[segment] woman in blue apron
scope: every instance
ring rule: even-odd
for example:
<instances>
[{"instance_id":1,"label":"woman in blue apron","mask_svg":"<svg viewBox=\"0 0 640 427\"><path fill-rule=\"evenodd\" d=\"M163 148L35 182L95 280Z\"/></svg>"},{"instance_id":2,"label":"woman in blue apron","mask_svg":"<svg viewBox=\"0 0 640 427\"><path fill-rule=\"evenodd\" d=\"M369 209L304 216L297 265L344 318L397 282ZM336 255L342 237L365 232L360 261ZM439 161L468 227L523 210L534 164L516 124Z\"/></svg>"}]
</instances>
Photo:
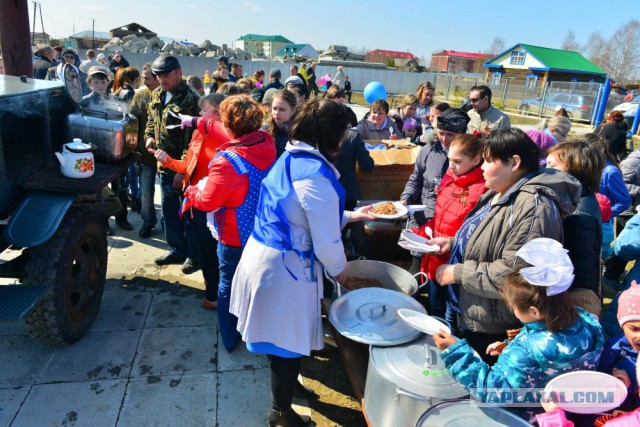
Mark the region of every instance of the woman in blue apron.
<instances>
[{"instance_id":1,"label":"woman in blue apron","mask_svg":"<svg viewBox=\"0 0 640 427\"><path fill-rule=\"evenodd\" d=\"M309 424L309 418L300 416L290 408L300 368L300 357L323 347L324 341L321 318L320 300L323 294L322 267L341 281L347 274L347 263L341 238L341 230L347 223L373 218L369 213L370 205L355 212L344 211L345 192L338 180L339 174L332 163L337 155L349 119L345 107L333 101L316 99L305 104L290 128L290 142L262 184L253 232L245 248L233 281L230 311L238 317L238 329L250 352L271 355L271 374L272 408L268 416L269 425L304 426Z\"/></svg>"}]
</instances>

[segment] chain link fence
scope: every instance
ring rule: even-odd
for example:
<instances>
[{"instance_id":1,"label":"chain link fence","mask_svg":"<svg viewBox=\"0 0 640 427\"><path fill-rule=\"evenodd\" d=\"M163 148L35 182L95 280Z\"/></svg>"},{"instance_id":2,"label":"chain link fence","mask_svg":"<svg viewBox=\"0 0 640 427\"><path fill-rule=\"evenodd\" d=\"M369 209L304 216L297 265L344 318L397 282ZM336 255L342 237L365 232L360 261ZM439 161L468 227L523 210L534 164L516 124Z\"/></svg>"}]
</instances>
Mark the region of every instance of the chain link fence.
<instances>
[{"instance_id":1,"label":"chain link fence","mask_svg":"<svg viewBox=\"0 0 640 427\"><path fill-rule=\"evenodd\" d=\"M444 100L457 107L468 94L471 88L476 85L488 85L492 91L492 103L498 108L504 111L537 117L548 117L554 115L558 108L565 108L569 116L573 121L593 124L602 93L603 84L592 82L547 82L540 84L534 81L529 83L508 78L503 79L499 82L488 82L484 76L478 77L440 74L435 77L436 98ZM623 96L612 91L608 99L606 112L622 102Z\"/></svg>"}]
</instances>

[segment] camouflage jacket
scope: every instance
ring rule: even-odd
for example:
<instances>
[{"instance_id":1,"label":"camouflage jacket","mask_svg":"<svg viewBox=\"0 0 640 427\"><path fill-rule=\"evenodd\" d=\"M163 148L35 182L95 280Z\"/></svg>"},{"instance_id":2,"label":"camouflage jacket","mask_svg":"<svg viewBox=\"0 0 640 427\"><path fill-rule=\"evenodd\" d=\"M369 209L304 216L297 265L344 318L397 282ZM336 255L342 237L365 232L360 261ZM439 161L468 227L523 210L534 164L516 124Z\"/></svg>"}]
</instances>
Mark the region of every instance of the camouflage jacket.
<instances>
[{"instance_id":1,"label":"camouflage jacket","mask_svg":"<svg viewBox=\"0 0 640 427\"><path fill-rule=\"evenodd\" d=\"M154 156L146 148L146 136L145 138L146 127L148 120L148 105L151 99L152 91L146 87L143 87L136 92L133 98L131 105L130 114L134 115L138 120L138 137L137 150L142 156L142 162L150 166L156 166L157 162Z\"/></svg>"},{"instance_id":2,"label":"camouflage jacket","mask_svg":"<svg viewBox=\"0 0 640 427\"><path fill-rule=\"evenodd\" d=\"M148 118L144 138L145 142L150 137L155 138L157 147L167 152L169 156L175 159L180 159L186 151L190 142L193 130L190 128L180 129L180 119L169 114L170 111L176 114L180 113L192 116L198 116L199 112L198 103L199 99L198 95L187 86L186 81L183 80L177 90L165 106L162 101L166 97L166 92L160 87L156 88L152 93L148 106ZM178 124L178 127L168 130L165 126ZM164 173L165 169L159 164L159 170Z\"/></svg>"}]
</instances>

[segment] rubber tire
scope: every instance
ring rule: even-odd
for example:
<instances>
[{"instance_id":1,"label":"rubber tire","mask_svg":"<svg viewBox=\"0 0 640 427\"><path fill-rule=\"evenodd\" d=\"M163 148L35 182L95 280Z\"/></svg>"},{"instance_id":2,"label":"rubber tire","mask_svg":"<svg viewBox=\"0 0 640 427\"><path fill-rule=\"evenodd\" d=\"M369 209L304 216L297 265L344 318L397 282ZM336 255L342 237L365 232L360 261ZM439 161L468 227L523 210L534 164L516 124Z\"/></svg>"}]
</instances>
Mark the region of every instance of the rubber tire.
<instances>
[{"instance_id":1,"label":"rubber tire","mask_svg":"<svg viewBox=\"0 0 640 427\"><path fill-rule=\"evenodd\" d=\"M25 271L24 284L50 284L50 289L42 300L36 304L26 317L27 330L37 341L52 345L64 345L76 342L86 333L93 323L99 311L103 294L107 267L107 240L103 219L89 211L73 208L67 214L55 234L46 242L31 249Z\"/></svg>"},{"instance_id":2,"label":"rubber tire","mask_svg":"<svg viewBox=\"0 0 640 427\"><path fill-rule=\"evenodd\" d=\"M521 115L529 115L530 108L529 105L525 104L521 106L520 106L519 110Z\"/></svg>"}]
</instances>

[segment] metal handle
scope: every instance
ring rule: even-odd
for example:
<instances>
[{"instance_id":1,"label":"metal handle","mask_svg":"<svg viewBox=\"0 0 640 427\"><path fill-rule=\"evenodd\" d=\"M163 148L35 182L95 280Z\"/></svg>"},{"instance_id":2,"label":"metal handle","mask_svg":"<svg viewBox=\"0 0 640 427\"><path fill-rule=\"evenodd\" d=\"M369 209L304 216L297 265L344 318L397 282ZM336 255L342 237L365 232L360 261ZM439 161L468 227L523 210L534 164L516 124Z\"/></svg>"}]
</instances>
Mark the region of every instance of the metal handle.
<instances>
[{"instance_id":1,"label":"metal handle","mask_svg":"<svg viewBox=\"0 0 640 427\"><path fill-rule=\"evenodd\" d=\"M431 355L431 349L427 342L424 344L425 354L425 366L427 367L431 367L432 363L433 363Z\"/></svg>"},{"instance_id":2,"label":"metal handle","mask_svg":"<svg viewBox=\"0 0 640 427\"><path fill-rule=\"evenodd\" d=\"M384 304L380 307L381 309L381 314L384 314L387 310L387 308L385 304ZM370 311L370 316L371 318L374 317L374 311L379 307L372 307Z\"/></svg>"},{"instance_id":3,"label":"metal handle","mask_svg":"<svg viewBox=\"0 0 640 427\"><path fill-rule=\"evenodd\" d=\"M418 395L407 391L398 387L396 387L395 391L394 402L398 403L399 397L400 396L402 396L410 398L427 404L429 407L432 406L432 399L429 397Z\"/></svg>"}]
</instances>

